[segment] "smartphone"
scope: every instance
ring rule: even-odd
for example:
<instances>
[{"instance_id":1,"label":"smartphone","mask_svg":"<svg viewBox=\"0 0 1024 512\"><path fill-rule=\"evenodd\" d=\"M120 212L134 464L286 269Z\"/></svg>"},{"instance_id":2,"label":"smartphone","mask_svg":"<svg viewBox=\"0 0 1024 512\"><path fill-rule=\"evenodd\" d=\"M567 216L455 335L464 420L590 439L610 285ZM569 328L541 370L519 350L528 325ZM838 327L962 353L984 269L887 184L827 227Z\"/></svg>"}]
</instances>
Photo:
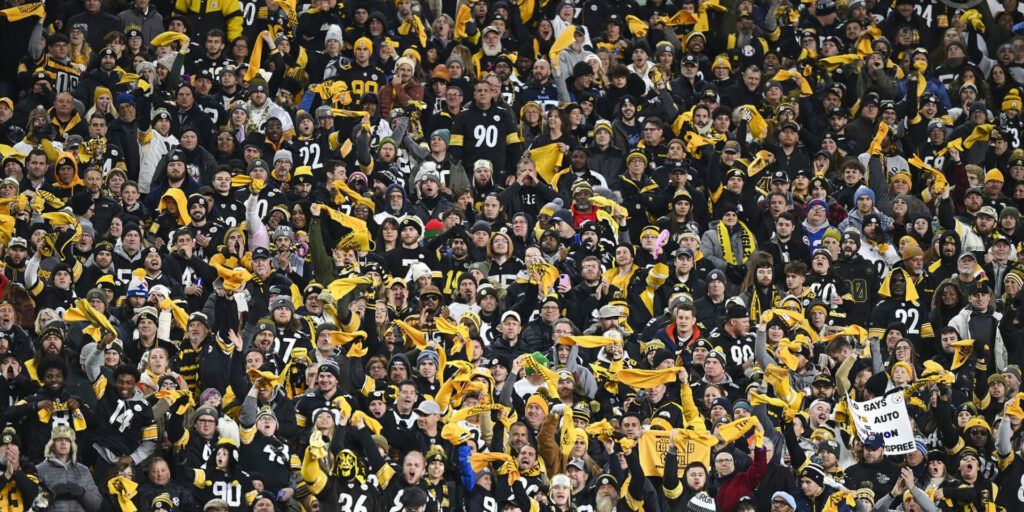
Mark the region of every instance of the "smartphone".
<instances>
[{"instance_id":1,"label":"smartphone","mask_svg":"<svg viewBox=\"0 0 1024 512\"><path fill-rule=\"evenodd\" d=\"M566 274L561 274L558 283L559 287L566 287L570 286L570 279L568 275Z\"/></svg>"}]
</instances>

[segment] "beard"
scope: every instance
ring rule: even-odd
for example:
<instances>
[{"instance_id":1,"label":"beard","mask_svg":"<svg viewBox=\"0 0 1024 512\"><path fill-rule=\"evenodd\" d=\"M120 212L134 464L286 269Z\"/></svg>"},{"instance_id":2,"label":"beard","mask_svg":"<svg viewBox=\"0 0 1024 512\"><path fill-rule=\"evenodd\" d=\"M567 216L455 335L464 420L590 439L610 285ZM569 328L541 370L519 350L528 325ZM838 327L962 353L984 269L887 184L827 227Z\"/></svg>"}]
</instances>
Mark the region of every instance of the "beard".
<instances>
[{"instance_id":1,"label":"beard","mask_svg":"<svg viewBox=\"0 0 1024 512\"><path fill-rule=\"evenodd\" d=\"M612 512L615 508L618 502L618 498L614 496L604 496L598 495L595 500L595 512Z\"/></svg>"},{"instance_id":2,"label":"beard","mask_svg":"<svg viewBox=\"0 0 1024 512\"><path fill-rule=\"evenodd\" d=\"M482 50L484 54L489 57L494 57L498 55L501 51L501 44L494 45L482 44Z\"/></svg>"}]
</instances>

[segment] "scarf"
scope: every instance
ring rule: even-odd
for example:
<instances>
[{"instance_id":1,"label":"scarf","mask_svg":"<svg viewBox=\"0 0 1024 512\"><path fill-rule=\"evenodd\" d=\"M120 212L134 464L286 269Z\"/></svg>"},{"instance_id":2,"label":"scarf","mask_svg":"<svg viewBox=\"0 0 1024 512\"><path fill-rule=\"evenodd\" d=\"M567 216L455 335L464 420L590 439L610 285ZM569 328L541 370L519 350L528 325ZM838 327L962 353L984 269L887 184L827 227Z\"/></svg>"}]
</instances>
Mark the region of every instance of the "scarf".
<instances>
[{"instance_id":1,"label":"scarf","mask_svg":"<svg viewBox=\"0 0 1024 512\"><path fill-rule=\"evenodd\" d=\"M624 365L623 359L611 363L608 368L603 367L596 363L591 363L590 366L594 375L596 380L603 383L603 388L610 394L615 395L619 395L619 374L622 370Z\"/></svg>"},{"instance_id":2,"label":"scarf","mask_svg":"<svg viewBox=\"0 0 1024 512\"><path fill-rule=\"evenodd\" d=\"M716 229L721 247L724 255L723 259L728 263L732 265L738 265L745 264L755 249L754 236L747 226L741 221L737 221L737 226L741 229L742 255L742 259L737 258L734 250L729 232L729 228L723 222L719 222Z\"/></svg>"},{"instance_id":3,"label":"scarf","mask_svg":"<svg viewBox=\"0 0 1024 512\"><path fill-rule=\"evenodd\" d=\"M137 509L132 500L138 494L137 491L138 484L122 476L118 476L108 481L108 490L111 495L115 496L118 504L123 512L135 512Z\"/></svg>"},{"instance_id":4,"label":"scarf","mask_svg":"<svg viewBox=\"0 0 1024 512\"><path fill-rule=\"evenodd\" d=\"M752 321L757 321L760 317L763 310L774 308L779 305L781 301L781 297L775 285L769 285L765 299L767 299L768 305L762 304L761 292L756 284L752 288L751 295L750 317Z\"/></svg>"},{"instance_id":5,"label":"scarf","mask_svg":"<svg viewBox=\"0 0 1024 512\"><path fill-rule=\"evenodd\" d=\"M41 423L49 423L54 413L60 413L62 410L66 416L71 419L72 425L75 431L81 431L85 430L87 426L86 421L81 409L77 409L72 412L69 408L66 402L61 402L53 401L53 412L46 409L38 409L37 416Z\"/></svg>"},{"instance_id":6,"label":"scarf","mask_svg":"<svg viewBox=\"0 0 1024 512\"><path fill-rule=\"evenodd\" d=\"M675 381L678 373L681 368L677 367L666 368L668 369L656 370L628 369L623 369L616 372L619 381L635 389L647 389Z\"/></svg>"}]
</instances>

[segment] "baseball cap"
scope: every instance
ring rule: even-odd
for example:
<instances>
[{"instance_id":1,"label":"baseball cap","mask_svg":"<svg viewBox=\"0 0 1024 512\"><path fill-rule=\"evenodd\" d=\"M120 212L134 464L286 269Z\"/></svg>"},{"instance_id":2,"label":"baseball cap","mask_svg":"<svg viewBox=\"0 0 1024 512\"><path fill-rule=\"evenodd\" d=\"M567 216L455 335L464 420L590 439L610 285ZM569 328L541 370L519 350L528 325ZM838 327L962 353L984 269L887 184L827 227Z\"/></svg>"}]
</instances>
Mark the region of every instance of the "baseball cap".
<instances>
[{"instance_id":1,"label":"baseball cap","mask_svg":"<svg viewBox=\"0 0 1024 512\"><path fill-rule=\"evenodd\" d=\"M430 400L424 400L419 404L415 410L416 414L427 415L438 414L438 416L442 412L439 406L436 401Z\"/></svg>"},{"instance_id":2,"label":"baseball cap","mask_svg":"<svg viewBox=\"0 0 1024 512\"><path fill-rule=\"evenodd\" d=\"M872 433L867 436L863 441L863 445L868 448L875 450L884 447L884 440L881 435L876 433Z\"/></svg>"}]
</instances>

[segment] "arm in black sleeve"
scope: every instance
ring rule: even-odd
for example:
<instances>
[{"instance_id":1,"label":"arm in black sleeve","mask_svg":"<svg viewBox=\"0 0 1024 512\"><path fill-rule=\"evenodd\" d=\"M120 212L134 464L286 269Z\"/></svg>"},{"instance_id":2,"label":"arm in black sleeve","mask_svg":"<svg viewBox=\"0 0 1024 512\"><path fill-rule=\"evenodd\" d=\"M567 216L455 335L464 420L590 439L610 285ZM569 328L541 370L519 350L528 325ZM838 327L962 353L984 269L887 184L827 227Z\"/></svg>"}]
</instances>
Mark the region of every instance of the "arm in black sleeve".
<instances>
[{"instance_id":1,"label":"arm in black sleeve","mask_svg":"<svg viewBox=\"0 0 1024 512\"><path fill-rule=\"evenodd\" d=\"M515 497L516 503L520 510L531 511L531 499L527 494L522 480L521 479L514 482L512 486L512 493ZM496 481L504 480L501 478L496 479ZM505 480L506 485L507 487L507 480ZM499 483L499 488L501 487Z\"/></svg>"},{"instance_id":2,"label":"arm in black sleeve","mask_svg":"<svg viewBox=\"0 0 1024 512\"><path fill-rule=\"evenodd\" d=\"M785 439L787 451L790 456L790 463L793 468L801 468L805 463L807 459L806 455L800 446L791 421L784 426L783 432Z\"/></svg>"},{"instance_id":3,"label":"arm in black sleeve","mask_svg":"<svg viewBox=\"0 0 1024 512\"><path fill-rule=\"evenodd\" d=\"M674 444L670 444L665 456L665 462L663 482L663 489L666 494L676 494L676 491L682 492L681 483L678 476L678 455L677 450Z\"/></svg>"},{"instance_id":4,"label":"arm in black sleeve","mask_svg":"<svg viewBox=\"0 0 1024 512\"><path fill-rule=\"evenodd\" d=\"M627 490L629 496L636 500L642 499L644 495L644 488L647 478L640 463L639 454L639 448L633 450L625 456L629 472L632 477Z\"/></svg>"},{"instance_id":5,"label":"arm in black sleeve","mask_svg":"<svg viewBox=\"0 0 1024 512\"><path fill-rule=\"evenodd\" d=\"M22 497L23 503L32 503L38 493L39 489L38 484L29 477L24 470L19 470L12 475L16 485L22 493Z\"/></svg>"},{"instance_id":6,"label":"arm in black sleeve","mask_svg":"<svg viewBox=\"0 0 1024 512\"><path fill-rule=\"evenodd\" d=\"M3 414L3 417L6 423L19 423L26 415L35 410L35 404L40 401L38 397L32 396L25 399L26 403L21 405L15 405L5 410Z\"/></svg>"},{"instance_id":7,"label":"arm in black sleeve","mask_svg":"<svg viewBox=\"0 0 1024 512\"><path fill-rule=\"evenodd\" d=\"M136 118L137 124L137 128L139 132L146 132L151 128L152 106L150 98L142 94L142 90L136 90L133 94L136 100L137 108L137 114Z\"/></svg>"},{"instance_id":8,"label":"arm in black sleeve","mask_svg":"<svg viewBox=\"0 0 1024 512\"><path fill-rule=\"evenodd\" d=\"M447 243L456 232L464 232L465 228L460 225L456 225L445 231L439 236L434 237L426 241L425 244L426 248L432 251L438 251L443 245Z\"/></svg>"},{"instance_id":9,"label":"arm in black sleeve","mask_svg":"<svg viewBox=\"0 0 1024 512\"><path fill-rule=\"evenodd\" d=\"M521 299L510 307L510 309L514 310L523 318L528 318L533 310L537 308L538 304L539 284L527 283L525 287L526 289Z\"/></svg>"},{"instance_id":10,"label":"arm in black sleeve","mask_svg":"<svg viewBox=\"0 0 1024 512\"><path fill-rule=\"evenodd\" d=\"M749 127L749 122L741 117L740 121L737 126L735 130L735 140L740 141L745 141ZM742 147L743 149L743 144L740 145L742 151Z\"/></svg>"},{"instance_id":11,"label":"arm in black sleeve","mask_svg":"<svg viewBox=\"0 0 1024 512\"><path fill-rule=\"evenodd\" d=\"M955 229L955 218L953 212L953 207L952 200L947 197L939 200L938 216L940 224L944 229L951 230Z\"/></svg>"},{"instance_id":12,"label":"arm in black sleeve","mask_svg":"<svg viewBox=\"0 0 1024 512\"><path fill-rule=\"evenodd\" d=\"M504 424L500 421L496 421L493 423L492 434L492 438L490 447L490 451L494 453L500 453L504 452L505 429Z\"/></svg>"},{"instance_id":13,"label":"arm in black sleeve","mask_svg":"<svg viewBox=\"0 0 1024 512\"><path fill-rule=\"evenodd\" d=\"M948 451L953 450L962 440L956 431L956 424L953 419L948 395L949 389L944 385L940 385L940 394L935 412L943 444Z\"/></svg>"}]
</instances>

